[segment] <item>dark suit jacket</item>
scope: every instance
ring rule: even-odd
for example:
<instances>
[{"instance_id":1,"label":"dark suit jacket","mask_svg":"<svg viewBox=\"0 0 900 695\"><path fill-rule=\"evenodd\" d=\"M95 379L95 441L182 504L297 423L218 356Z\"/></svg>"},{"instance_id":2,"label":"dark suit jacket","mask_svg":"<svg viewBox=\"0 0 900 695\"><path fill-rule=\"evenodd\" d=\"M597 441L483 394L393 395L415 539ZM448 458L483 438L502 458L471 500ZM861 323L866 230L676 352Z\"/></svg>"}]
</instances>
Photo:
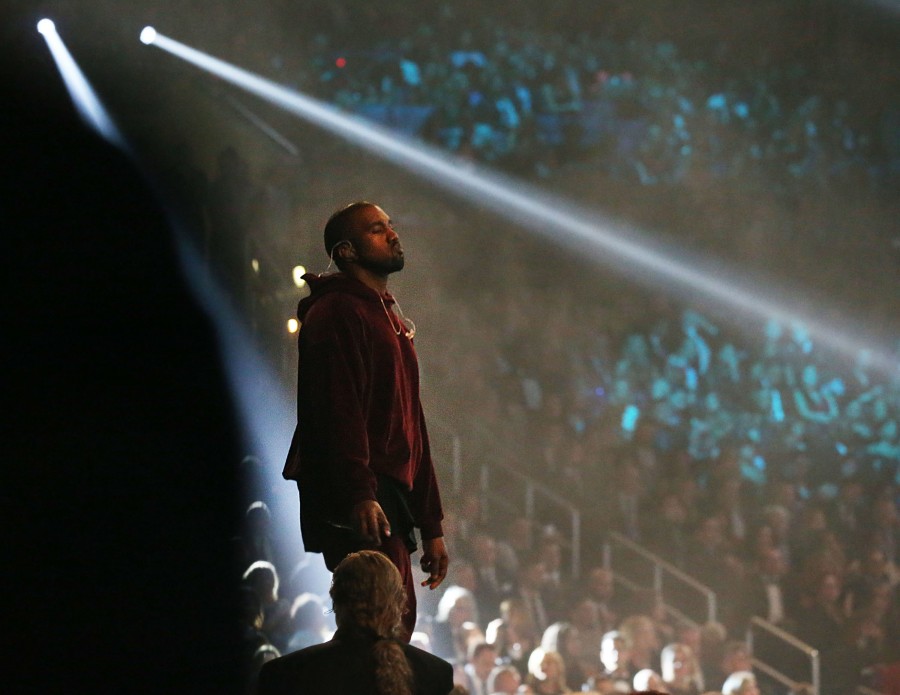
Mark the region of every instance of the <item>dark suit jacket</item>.
<instances>
[{"instance_id":1,"label":"dark suit jacket","mask_svg":"<svg viewBox=\"0 0 900 695\"><path fill-rule=\"evenodd\" d=\"M338 632L331 641L295 652L266 663L259 674L257 695L377 695L374 679L374 661L371 651L372 639L345 636ZM413 671L415 695L447 695L453 687L453 668L445 661L418 648L403 644L403 649Z\"/></svg>"}]
</instances>

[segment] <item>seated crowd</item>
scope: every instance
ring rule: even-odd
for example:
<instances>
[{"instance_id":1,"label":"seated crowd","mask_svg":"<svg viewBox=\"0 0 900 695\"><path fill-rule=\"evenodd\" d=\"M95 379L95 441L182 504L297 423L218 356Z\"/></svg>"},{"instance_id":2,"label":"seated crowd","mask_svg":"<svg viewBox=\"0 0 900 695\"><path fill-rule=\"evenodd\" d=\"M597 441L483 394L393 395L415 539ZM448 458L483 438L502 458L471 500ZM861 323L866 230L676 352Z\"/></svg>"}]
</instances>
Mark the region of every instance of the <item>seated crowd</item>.
<instances>
[{"instance_id":1,"label":"seated crowd","mask_svg":"<svg viewBox=\"0 0 900 695\"><path fill-rule=\"evenodd\" d=\"M719 592L721 622L688 622L672 618L654 590L628 590L611 570L593 563L576 579L567 572L565 540L552 524L538 524L517 515L502 530L479 522L480 508L476 494L447 500L446 530L453 559L450 574L438 597L423 593L414 643L450 661L455 666L455 682L475 694L529 692L546 694L588 691L608 693L651 688L674 695L706 693L784 693L788 691L754 670L744 633L750 616L760 616L818 648L822 656L823 693L849 693L857 683L884 688L895 686L900 649L900 609L897 567L888 555L896 550L897 518L892 498L878 493L867 502L855 480L844 485L833 503L804 502L796 494L796 487L782 481L765 491L766 502L756 514L738 504L724 509L715 496L693 485L678 484L660 495L667 501L642 500L638 527L647 543ZM296 584L288 598L279 595L277 561L255 560L244 573L247 659L258 667L272 657L327 640L331 633L325 599ZM809 668L781 646L757 637L756 655L801 683L809 680ZM717 470L720 489L733 487L738 478ZM258 519L253 523L257 540L268 533ZM250 516L265 515L265 507L256 504ZM667 507L661 515L649 513L654 504ZM268 544L244 542L242 548L265 548ZM664 597L670 602L686 599L675 592ZM591 534L588 544L599 544L602 539ZM659 530L669 524L668 537Z\"/></svg>"},{"instance_id":2,"label":"seated crowd","mask_svg":"<svg viewBox=\"0 0 900 695\"><path fill-rule=\"evenodd\" d=\"M765 171L785 187L849 180L884 182L890 174L890 157L878 147L880 123L846 100L813 89L809 67L798 60L785 65L767 65L766 47L758 47L757 64L740 64L744 56L730 57L740 67L682 56L674 42L637 37L617 38L605 22L583 30L574 37L532 28L514 28L488 15L476 31L447 20L441 25L421 24L399 43L392 38L355 53L337 41L324 41L313 62L320 67L313 90L341 107L468 157L546 176L564 162L592 156L609 174L646 185L671 184L697 174L726 179ZM801 57L806 37L787 35Z\"/></svg>"}]
</instances>

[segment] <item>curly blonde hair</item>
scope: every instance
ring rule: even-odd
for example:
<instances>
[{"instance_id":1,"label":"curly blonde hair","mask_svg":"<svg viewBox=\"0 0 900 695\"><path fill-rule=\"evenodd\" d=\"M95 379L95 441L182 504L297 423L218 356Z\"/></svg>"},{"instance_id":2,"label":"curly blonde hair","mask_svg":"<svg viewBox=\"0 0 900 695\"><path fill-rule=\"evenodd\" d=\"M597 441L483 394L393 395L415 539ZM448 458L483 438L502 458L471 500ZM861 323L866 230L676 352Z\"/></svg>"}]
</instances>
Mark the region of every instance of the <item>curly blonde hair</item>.
<instances>
[{"instance_id":1,"label":"curly blonde hair","mask_svg":"<svg viewBox=\"0 0 900 695\"><path fill-rule=\"evenodd\" d=\"M375 663L375 682L379 695L411 695L413 678L411 669L398 638L401 633L401 619L406 609L406 595L399 572L386 556L376 551L364 550L347 556L335 567L330 594L338 628L375 638L372 648Z\"/></svg>"}]
</instances>

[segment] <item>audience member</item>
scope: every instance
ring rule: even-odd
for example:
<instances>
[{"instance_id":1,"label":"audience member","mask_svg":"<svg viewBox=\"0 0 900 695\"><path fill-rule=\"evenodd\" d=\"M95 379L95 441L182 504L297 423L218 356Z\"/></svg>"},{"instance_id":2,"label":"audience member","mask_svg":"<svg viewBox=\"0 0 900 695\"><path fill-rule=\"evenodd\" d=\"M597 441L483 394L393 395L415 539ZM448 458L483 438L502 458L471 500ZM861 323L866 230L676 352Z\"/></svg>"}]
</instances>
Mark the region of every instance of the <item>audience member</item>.
<instances>
[{"instance_id":1,"label":"audience member","mask_svg":"<svg viewBox=\"0 0 900 695\"><path fill-rule=\"evenodd\" d=\"M276 568L272 563L260 560L252 563L244 573L243 578L244 583L255 591L261 602L263 613L262 630L280 651L286 651L287 643L292 631L291 618L291 606L290 602L279 596L279 578Z\"/></svg>"},{"instance_id":2,"label":"audience member","mask_svg":"<svg viewBox=\"0 0 900 695\"><path fill-rule=\"evenodd\" d=\"M503 601L500 608L500 617L488 624L485 634L487 642L496 646L500 658L516 666L520 673L527 673L527 661L531 652L539 643L541 633L537 630L527 606L521 598L511 598Z\"/></svg>"},{"instance_id":3,"label":"audience member","mask_svg":"<svg viewBox=\"0 0 900 695\"><path fill-rule=\"evenodd\" d=\"M741 671L733 673L727 678L722 687L722 691L723 695L760 695L755 676L751 671Z\"/></svg>"},{"instance_id":4,"label":"audience member","mask_svg":"<svg viewBox=\"0 0 900 695\"><path fill-rule=\"evenodd\" d=\"M519 672L515 667L508 665L501 665L496 667L491 673L488 679L488 691L490 695L514 695L519 692L519 687L521 684L521 676Z\"/></svg>"},{"instance_id":5,"label":"audience member","mask_svg":"<svg viewBox=\"0 0 900 695\"><path fill-rule=\"evenodd\" d=\"M498 654L495 646L484 642L472 643L469 651L469 655L464 667L465 686L471 695L489 695L488 686L488 679L497 665L498 659Z\"/></svg>"},{"instance_id":6,"label":"audience member","mask_svg":"<svg viewBox=\"0 0 900 695\"><path fill-rule=\"evenodd\" d=\"M415 693L445 695L453 687L451 666L443 660L407 644L400 639L402 614L406 606L406 594L398 571L385 556L375 551L363 551L349 555L334 570L331 593L338 629L331 641L295 652L264 664L260 673L258 691L260 695L286 695L302 688L317 692L390 695L411 695Z\"/></svg>"},{"instance_id":7,"label":"audience member","mask_svg":"<svg viewBox=\"0 0 900 695\"><path fill-rule=\"evenodd\" d=\"M286 652L291 652L325 642L330 634L325 620L323 603L319 597L309 592L305 592L296 597L291 607L290 613L292 632L287 642Z\"/></svg>"},{"instance_id":8,"label":"audience member","mask_svg":"<svg viewBox=\"0 0 900 695\"><path fill-rule=\"evenodd\" d=\"M660 657L661 676L670 695L699 695L703 689L703 675L690 647L680 643L670 643L663 648Z\"/></svg>"},{"instance_id":9,"label":"audience member","mask_svg":"<svg viewBox=\"0 0 900 695\"><path fill-rule=\"evenodd\" d=\"M631 658L631 644L627 637L619 631L611 631L603 635L600 650L599 657L604 670L602 674L616 684L620 684L626 687L632 682L635 672L643 669L634 669Z\"/></svg>"},{"instance_id":10,"label":"audience member","mask_svg":"<svg viewBox=\"0 0 900 695\"><path fill-rule=\"evenodd\" d=\"M566 673L566 682L569 689L576 692L581 691L591 676L595 676L598 669L594 668L590 673L584 669L581 648L581 637L577 627L567 622L558 622L551 625L544 631L540 645L545 652L556 652L562 657ZM598 660L595 651L594 661Z\"/></svg>"},{"instance_id":11,"label":"audience member","mask_svg":"<svg viewBox=\"0 0 900 695\"><path fill-rule=\"evenodd\" d=\"M572 692L568 686L566 676L566 668L563 658L558 652L546 651L540 647L536 647L528 658L528 673L526 681L536 695L562 695Z\"/></svg>"},{"instance_id":12,"label":"audience member","mask_svg":"<svg viewBox=\"0 0 900 695\"><path fill-rule=\"evenodd\" d=\"M432 646L435 654L452 662L464 662L468 652L468 639L477 628L478 622L478 613L473 592L460 586L450 585L444 592L439 602L432 628Z\"/></svg>"}]
</instances>

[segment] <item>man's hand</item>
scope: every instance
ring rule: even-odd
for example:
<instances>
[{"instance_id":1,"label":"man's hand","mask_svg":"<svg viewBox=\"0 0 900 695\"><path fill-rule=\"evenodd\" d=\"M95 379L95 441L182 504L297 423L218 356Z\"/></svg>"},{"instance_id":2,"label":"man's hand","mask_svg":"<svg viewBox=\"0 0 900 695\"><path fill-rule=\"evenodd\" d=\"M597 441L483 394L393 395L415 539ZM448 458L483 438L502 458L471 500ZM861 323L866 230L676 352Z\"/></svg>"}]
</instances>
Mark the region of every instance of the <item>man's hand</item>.
<instances>
[{"instance_id":1,"label":"man's hand","mask_svg":"<svg viewBox=\"0 0 900 695\"><path fill-rule=\"evenodd\" d=\"M423 541L423 553L420 564L423 571L429 573L429 577L422 581L421 586L427 586L432 590L436 589L442 582L447 574L449 558L443 538L437 538Z\"/></svg>"},{"instance_id":2,"label":"man's hand","mask_svg":"<svg viewBox=\"0 0 900 695\"><path fill-rule=\"evenodd\" d=\"M388 538L391 534L389 523L383 510L376 500L366 500L355 505L352 511L352 520L357 531L364 540L376 546L380 546L382 535Z\"/></svg>"}]
</instances>

